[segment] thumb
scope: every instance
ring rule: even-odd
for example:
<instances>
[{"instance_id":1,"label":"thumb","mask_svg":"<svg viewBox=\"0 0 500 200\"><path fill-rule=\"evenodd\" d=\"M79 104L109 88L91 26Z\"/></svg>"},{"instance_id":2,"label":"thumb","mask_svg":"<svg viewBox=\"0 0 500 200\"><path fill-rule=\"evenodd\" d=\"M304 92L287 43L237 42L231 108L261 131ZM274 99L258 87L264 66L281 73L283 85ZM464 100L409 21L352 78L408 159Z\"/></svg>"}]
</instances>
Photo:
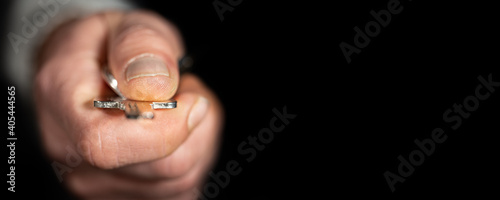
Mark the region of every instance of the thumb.
<instances>
[{"instance_id":1,"label":"thumb","mask_svg":"<svg viewBox=\"0 0 500 200\"><path fill-rule=\"evenodd\" d=\"M109 33L108 64L111 72L117 80L118 88L124 97L135 100L152 101L168 100L175 94L179 83L178 61L183 54L183 48L181 42L181 38L175 27L164 20L159 16L150 12L139 11L125 14L113 13L108 14L107 17L110 27Z\"/></svg>"}]
</instances>

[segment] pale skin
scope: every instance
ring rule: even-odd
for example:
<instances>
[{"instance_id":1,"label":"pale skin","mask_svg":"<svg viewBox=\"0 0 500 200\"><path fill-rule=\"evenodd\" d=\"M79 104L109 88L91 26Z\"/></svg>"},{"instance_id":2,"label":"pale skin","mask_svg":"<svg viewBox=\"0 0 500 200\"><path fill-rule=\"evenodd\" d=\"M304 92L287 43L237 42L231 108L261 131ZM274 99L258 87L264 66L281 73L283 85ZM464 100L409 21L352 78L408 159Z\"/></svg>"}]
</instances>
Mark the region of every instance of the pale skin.
<instances>
[{"instance_id":1,"label":"pale skin","mask_svg":"<svg viewBox=\"0 0 500 200\"><path fill-rule=\"evenodd\" d=\"M114 11L101 13L66 23L54 31L40 50L39 63L34 87L38 121L45 149L50 158L61 163L65 163L68 147L76 150L82 156L82 162L70 172L63 175L63 182L71 192L83 199L194 199L193 189L202 185L215 160L222 124L222 108L216 96L199 78L192 74L179 75L177 61L185 52L180 34L173 25L158 15L147 11L120 12ZM178 101L177 108L170 110L155 111L153 119L128 120L122 111L94 108L92 102L97 97L108 96L113 93L104 82L100 74L103 63L108 63L111 71L118 81L119 88L123 95L130 99L155 101L173 98ZM144 54L153 55L164 62L168 69L168 74L149 75L127 80L126 73L129 62L136 57Z\"/></svg>"}]
</instances>

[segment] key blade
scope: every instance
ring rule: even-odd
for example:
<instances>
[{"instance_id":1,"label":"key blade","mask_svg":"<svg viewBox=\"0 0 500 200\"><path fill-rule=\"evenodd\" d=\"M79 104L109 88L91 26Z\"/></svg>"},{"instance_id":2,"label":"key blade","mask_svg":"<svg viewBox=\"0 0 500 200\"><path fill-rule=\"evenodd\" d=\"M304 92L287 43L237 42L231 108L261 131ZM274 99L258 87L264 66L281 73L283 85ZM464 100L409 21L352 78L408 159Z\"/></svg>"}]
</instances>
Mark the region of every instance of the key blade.
<instances>
[{"instance_id":1,"label":"key blade","mask_svg":"<svg viewBox=\"0 0 500 200\"><path fill-rule=\"evenodd\" d=\"M113 100L94 100L94 107L99 108L111 108L120 109L121 105L120 102Z\"/></svg>"},{"instance_id":2,"label":"key blade","mask_svg":"<svg viewBox=\"0 0 500 200\"><path fill-rule=\"evenodd\" d=\"M117 97L118 98L96 99L94 101L94 107L98 108L113 109L119 109L124 111L127 118L132 119L138 119L142 118L146 119L150 119L154 118L153 110L172 109L177 107L177 101L172 99L167 101L159 102L145 101L141 101L129 100Z\"/></svg>"},{"instance_id":3,"label":"key blade","mask_svg":"<svg viewBox=\"0 0 500 200\"><path fill-rule=\"evenodd\" d=\"M163 102L153 102L150 104L152 109L171 109L176 108L177 104L177 101L170 99L172 100L170 100Z\"/></svg>"}]
</instances>

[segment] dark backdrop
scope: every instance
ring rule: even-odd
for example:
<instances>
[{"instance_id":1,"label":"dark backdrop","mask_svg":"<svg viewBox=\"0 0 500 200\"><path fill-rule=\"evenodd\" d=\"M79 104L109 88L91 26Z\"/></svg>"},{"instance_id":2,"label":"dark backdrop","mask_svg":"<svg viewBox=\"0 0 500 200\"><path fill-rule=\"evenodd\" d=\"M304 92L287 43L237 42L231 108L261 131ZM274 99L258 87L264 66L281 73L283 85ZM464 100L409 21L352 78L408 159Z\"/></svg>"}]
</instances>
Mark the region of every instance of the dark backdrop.
<instances>
[{"instance_id":1,"label":"dark backdrop","mask_svg":"<svg viewBox=\"0 0 500 200\"><path fill-rule=\"evenodd\" d=\"M449 129L454 123L443 122L443 114L455 104L462 104L465 98L473 94L481 76L486 78L492 73L493 80L500 81L500 72L496 54L498 50L497 12L489 1L471 3L412 0L400 0L403 10L398 14L393 14L390 23L380 31L360 53L352 55L352 62L348 64L339 46L342 41L354 46L355 26L364 30L365 25L374 19L369 11L387 9L388 1L334 1L328 3L306 2L244 0L230 12L224 13L224 21L220 21L212 1L183 1L179 3L152 1L144 1L141 5L160 13L178 25L182 32L189 52L195 60L192 72L198 74L217 94L224 105L226 117L223 141L215 173L225 170L226 163L235 159L243 169L239 175L230 177L229 185L218 191L217 199L247 199L252 200L302 198L313 199L333 199L337 197L382 197L386 198L431 197L448 197L498 195L498 146L495 138L499 133L500 87L486 100L479 102L479 107L455 130ZM16 106L16 129L19 138L16 151L16 200L35 193L37 197L63 199L68 198L42 153L30 108L18 102ZM414 141L429 138L434 128L442 128L447 136L447 141L436 145L433 154L426 157L403 182L396 184L396 192L392 192L384 177L386 170L398 174L399 155L406 159L412 151L418 148ZM271 142L250 162L246 160L250 155L238 153L238 146L268 127L274 115L273 108L282 111L285 105L288 113L297 115L281 132L275 133ZM3 89L13 84L2 78ZM4 30L2 42L7 42L6 36L9 30ZM228 5L226 0L217 0ZM5 156L9 150L4 147Z\"/></svg>"}]
</instances>

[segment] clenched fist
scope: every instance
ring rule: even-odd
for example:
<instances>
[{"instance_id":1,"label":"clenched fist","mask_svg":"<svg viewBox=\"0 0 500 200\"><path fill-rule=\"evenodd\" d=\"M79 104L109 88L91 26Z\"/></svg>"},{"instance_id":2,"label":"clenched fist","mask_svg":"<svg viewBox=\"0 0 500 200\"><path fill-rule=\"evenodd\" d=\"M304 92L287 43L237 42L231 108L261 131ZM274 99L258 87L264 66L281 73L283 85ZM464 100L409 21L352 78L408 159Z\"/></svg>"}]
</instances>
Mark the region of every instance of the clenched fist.
<instances>
[{"instance_id":1,"label":"clenched fist","mask_svg":"<svg viewBox=\"0 0 500 200\"><path fill-rule=\"evenodd\" d=\"M202 184L215 159L222 122L222 108L216 96L196 76L188 74L180 76L177 61L184 53L182 40L175 27L160 16L147 11L117 12L112 11L98 14L66 23L55 30L45 42L39 53L39 64L35 84L35 96L37 103L37 115L45 148L49 156L57 162L64 163L68 153L67 149L75 149L83 161L62 176L63 182L76 196L86 199L193 199L192 189ZM111 72L117 80L119 89L126 98L137 100L159 101L174 98L177 102L177 108L169 110L155 110L154 119L127 119L122 110L98 109L93 107L93 99L108 96L113 93L100 76L103 64L108 64Z\"/></svg>"}]
</instances>

